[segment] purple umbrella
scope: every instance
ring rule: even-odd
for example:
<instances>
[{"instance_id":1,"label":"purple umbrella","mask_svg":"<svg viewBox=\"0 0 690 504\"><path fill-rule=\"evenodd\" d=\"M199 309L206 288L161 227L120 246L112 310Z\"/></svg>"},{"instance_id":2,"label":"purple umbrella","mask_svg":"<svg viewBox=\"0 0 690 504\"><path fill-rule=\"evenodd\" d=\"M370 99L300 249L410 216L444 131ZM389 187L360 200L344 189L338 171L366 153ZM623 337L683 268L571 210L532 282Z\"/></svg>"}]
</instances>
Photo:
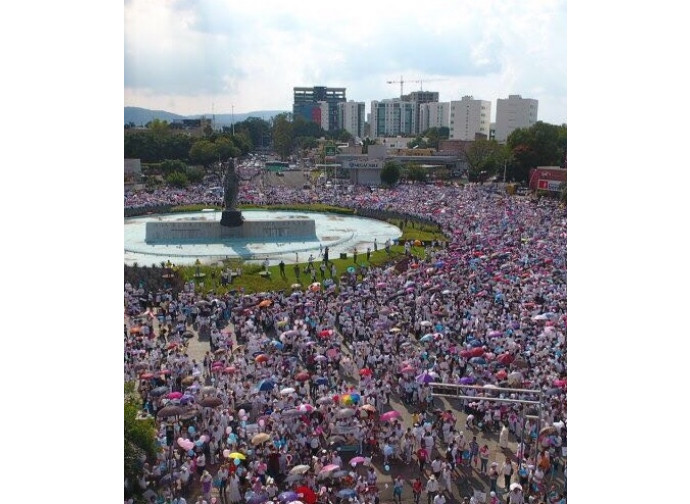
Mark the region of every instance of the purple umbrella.
<instances>
[{"instance_id":1,"label":"purple umbrella","mask_svg":"<svg viewBox=\"0 0 690 504\"><path fill-rule=\"evenodd\" d=\"M297 500L299 496L296 492L292 491L285 491L278 494L278 500L283 503L292 501Z\"/></svg>"},{"instance_id":2,"label":"purple umbrella","mask_svg":"<svg viewBox=\"0 0 690 504\"><path fill-rule=\"evenodd\" d=\"M465 377L460 378L460 384L467 385L471 385L475 383L475 379L473 377L467 376L463 376Z\"/></svg>"}]
</instances>

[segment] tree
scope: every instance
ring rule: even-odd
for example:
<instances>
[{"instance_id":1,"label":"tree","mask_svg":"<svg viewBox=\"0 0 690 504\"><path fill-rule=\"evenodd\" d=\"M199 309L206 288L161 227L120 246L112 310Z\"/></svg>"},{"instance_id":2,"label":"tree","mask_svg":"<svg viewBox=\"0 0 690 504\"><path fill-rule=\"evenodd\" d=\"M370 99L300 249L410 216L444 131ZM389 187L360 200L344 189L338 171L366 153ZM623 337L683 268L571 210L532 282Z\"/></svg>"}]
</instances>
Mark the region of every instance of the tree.
<instances>
[{"instance_id":1,"label":"tree","mask_svg":"<svg viewBox=\"0 0 690 504\"><path fill-rule=\"evenodd\" d=\"M185 173L187 167L186 163L179 160L166 160L159 164L159 168L162 174L166 176L175 172Z\"/></svg>"},{"instance_id":2,"label":"tree","mask_svg":"<svg viewBox=\"0 0 690 504\"><path fill-rule=\"evenodd\" d=\"M288 120L286 113L275 116L272 135L273 139L274 150L280 157L283 161L287 159L292 152L293 144L293 132L292 123Z\"/></svg>"},{"instance_id":3,"label":"tree","mask_svg":"<svg viewBox=\"0 0 690 504\"><path fill-rule=\"evenodd\" d=\"M567 125L556 126L539 121L531 127L518 129L508 136L507 143L514 161L512 165L512 173L515 179L527 183L530 170L539 166L565 166L567 143Z\"/></svg>"},{"instance_id":4,"label":"tree","mask_svg":"<svg viewBox=\"0 0 690 504\"><path fill-rule=\"evenodd\" d=\"M475 140L469 144L464 151L468 164L468 176L470 180L481 180L493 174L496 174L500 165L502 175L503 163L503 148L494 140Z\"/></svg>"},{"instance_id":5,"label":"tree","mask_svg":"<svg viewBox=\"0 0 690 504\"><path fill-rule=\"evenodd\" d=\"M416 163L411 163L407 165L406 172L406 178L414 182L426 182L428 175L427 170L420 165Z\"/></svg>"},{"instance_id":6,"label":"tree","mask_svg":"<svg viewBox=\"0 0 690 504\"><path fill-rule=\"evenodd\" d=\"M380 179L382 183L390 187L394 186L398 182L400 178L400 167L398 163L393 161L389 161L385 163L385 164L380 174Z\"/></svg>"},{"instance_id":7,"label":"tree","mask_svg":"<svg viewBox=\"0 0 690 504\"><path fill-rule=\"evenodd\" d=\"M187 187L189 184L189 180L186 174L182 172L175 172L170 174L165 177L166 183L174 187L183 188Z\"/></svg>"},{"instance_id":8,"label":"tree","mask_svg":"<svg viewBox=\"0 0 690 504\"><path fill-rule=\"evenodd\" d=\"M154 460L158 449L156 439L156 428L154 419L137 419L142 400L135 391L135 387L133 381L124 384L124 473L125 481L130 483L130 488L136 488L136 482L143 472L143 461L148 460Z\"/></svg>"}]
</instances>

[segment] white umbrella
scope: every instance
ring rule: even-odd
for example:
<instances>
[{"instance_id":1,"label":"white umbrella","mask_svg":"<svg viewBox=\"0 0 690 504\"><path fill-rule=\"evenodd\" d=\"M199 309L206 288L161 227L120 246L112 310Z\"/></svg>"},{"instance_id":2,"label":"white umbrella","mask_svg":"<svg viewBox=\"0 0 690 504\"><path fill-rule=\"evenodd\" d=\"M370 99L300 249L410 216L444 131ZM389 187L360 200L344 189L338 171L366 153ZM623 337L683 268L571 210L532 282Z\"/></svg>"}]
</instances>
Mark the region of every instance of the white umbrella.
<instances>
[{"instance_id":1,"label":"white umbrella","mask_svg":"<svg viewBox=\"0 0 690 504\"><path fill-rule=\"evenodd\" d=\"M521 491L522 491L522 487L519 483L515 482L512 482L510 486L510 490L512 491L516 489L518 489Z\"/></svg>"},{"instance_id":2,"label":"white umbrella","mask_svg":"<svg viewBox=\"0 0 690 504\"><path fill-rule=\"evenodd\" d=\"M292 468L289 472L290 475L301 474L303 474L309 471L310 467L311 466L307 465L301 464L303 465L297 465Z\"/></svg>"}]
</instances>

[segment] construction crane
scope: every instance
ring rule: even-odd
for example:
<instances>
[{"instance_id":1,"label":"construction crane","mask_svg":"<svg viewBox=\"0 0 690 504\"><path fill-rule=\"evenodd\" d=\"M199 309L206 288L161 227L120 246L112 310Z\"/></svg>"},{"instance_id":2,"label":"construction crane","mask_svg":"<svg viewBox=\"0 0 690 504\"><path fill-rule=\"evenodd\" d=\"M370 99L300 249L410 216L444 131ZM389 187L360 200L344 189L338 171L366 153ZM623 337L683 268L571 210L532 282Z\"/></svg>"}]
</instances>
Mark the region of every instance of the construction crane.
<instances>
[{"instance_id":1,"label":"construction crane","mask_svg":"<svg viewBox=\"0 0 690 504\"><path fill-rule=\"evenodd\" d=\"M401 99L404 95L403 90L403 85L405 82L412 83L420 83L420 91L423 91L423 82L429 82L442 81L447 79L431 79L409 80L405 81L402 76L401 76L399 81L387 81L388 84L400 84L400 93Z\"/></svg>"},{"instance_id":2,"label":"construction crane","mask_svg":"<svg viewBox=\"0 0 690 504\"><path fill-rule=\"evenodd\" d=\"M403 94L403 85L405 81L404 81L402 76L401 76L399 81L387 81L388 84L395 84L399 83L400 85L400 95L402 98Z\"/></svg>"}]
</instances>

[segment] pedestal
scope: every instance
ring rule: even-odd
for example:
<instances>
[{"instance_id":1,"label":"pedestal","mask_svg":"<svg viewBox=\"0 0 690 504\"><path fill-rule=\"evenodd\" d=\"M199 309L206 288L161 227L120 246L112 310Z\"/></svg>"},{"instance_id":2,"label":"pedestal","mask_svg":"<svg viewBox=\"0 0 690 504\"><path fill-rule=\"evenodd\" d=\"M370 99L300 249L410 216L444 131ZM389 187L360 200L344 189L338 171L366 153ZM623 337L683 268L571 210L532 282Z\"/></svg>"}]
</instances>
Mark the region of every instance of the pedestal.
<instances>
[{"instance_id":1,"label":"pedestal","mask_svg":"<svg viewBox=\"0 0 690 504\"><path fill-rule=\"evenodd\" d=\"M227 227L235 227L243 225L243 219L240 211L234 210L224 210L222 213L220 224Z\"/></svg>"}]
</instances>

